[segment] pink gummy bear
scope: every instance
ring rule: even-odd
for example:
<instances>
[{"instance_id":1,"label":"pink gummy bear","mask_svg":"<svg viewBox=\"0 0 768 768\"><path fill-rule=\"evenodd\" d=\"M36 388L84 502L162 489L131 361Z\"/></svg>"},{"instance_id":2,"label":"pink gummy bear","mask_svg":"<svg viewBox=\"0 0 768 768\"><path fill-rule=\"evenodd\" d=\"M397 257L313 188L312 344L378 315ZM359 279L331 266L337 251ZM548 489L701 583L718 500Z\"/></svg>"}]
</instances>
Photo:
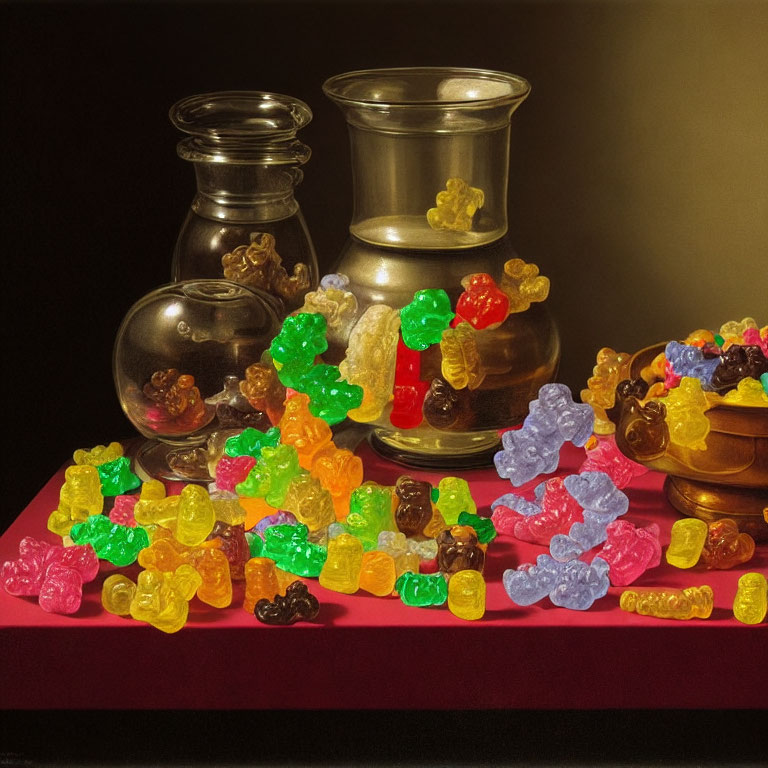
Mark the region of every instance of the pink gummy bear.
<instances>
[{"instance_id":1,"label":"pink gummy bear","mask_svg":"<svg viewBox=\"0 0 768 768\"><path fill-rule=\"evenodd\" d=\"M649 470L645 467L629 459L617 448L614 436L601 438L596 448L586 449L587 457L579 469L579 473L587 471L600 471L608 474L616 487L622 489L628 486L634 478L646 474Z\"/></svg>"},{"instance_id":2,"label":"pink gummy bear","mask_svg":"<svg viewBox=\"0 0 768 768\"><path fill-rule=\"evenodd\" d=\"M679 386L682 376L677 374L668 360L665 360L665 373L664 386L667 390L675 388Z\"/></svg>"},{"instance_id":3,"label":"pink gummy bear","mask_svg":"<svg viewBox=\"0 0 768 768\"><path fill-rule=\"evenodd\" d=\"M746 328L742 335L744 345L752 345L759 346L766 357L768 357L768 333L761 335L760 331L756 328Z\"/></svg>"},{"instance_id":4,"label":"pink gummy bear","mask_svg":"<svg viewBox=\"0 0 768 768\"><path fill-rule=\"evenodd\" d=\"M659 565L661 558L661 546L659 540L659 527L655 522L644 528L638 528L628 521L616 520L606 526L607 538L598 556L610 564L609 576L612 586L625 586L631 584L648 569Z\"/></svg>"},{"instance_id":5,"label":"pink gummy bear","mask_svg":"<svg viewBox=\"0 0 768 768\"><path fill-rule=\"evenodd\" d=\"M256 459L248 455L243 455L235 457L223 456L216 465L216 485L219 489L234 493L236 485L244 481L256 463Z\"/></svg>"},{"instance_id":6,"label":"pink gummy bear","mask_svg":"<svg viewBox=\"0 0 768 768\"><path fill-rule=\"evenodd\" d=\"M120 495L115 497L113 507L109 514L109 518L111 522L130 527L136 527L137 523L134 516L134 509L139 497L138 495Z\"/></svg>"},{"instance_id":7,"label":"pink gummy bear","mask_svg":"<svg viewBox=\"0 0 768 768\"><path fill-rule=\"evenodd\" d=\"M26 536L19 544L19 558L14 561L6 561L0 568L0 581L7 593L16 596L39 596L40 607L47 612L72 613L79 609L82 593L82 584L94 580L99 571L99 559L90 544L67 547L52 544Z\"/></svg>"},{"instance_id":8,"label":"pink gummy bear","mask_svg":"<svg viewBox=\"0 0 768 768\"><path fill-rule=\"evenodd\" d=\"M497 531L510 534L522 541L548 546L552 537L559 533L568 533L573 523L583 521L583 509L565 487L561 476L545 480L543 494L538 505L541 511L532 515L525 516L501 504L495 507L491 518Z\"/></svg>"}]
</instances>

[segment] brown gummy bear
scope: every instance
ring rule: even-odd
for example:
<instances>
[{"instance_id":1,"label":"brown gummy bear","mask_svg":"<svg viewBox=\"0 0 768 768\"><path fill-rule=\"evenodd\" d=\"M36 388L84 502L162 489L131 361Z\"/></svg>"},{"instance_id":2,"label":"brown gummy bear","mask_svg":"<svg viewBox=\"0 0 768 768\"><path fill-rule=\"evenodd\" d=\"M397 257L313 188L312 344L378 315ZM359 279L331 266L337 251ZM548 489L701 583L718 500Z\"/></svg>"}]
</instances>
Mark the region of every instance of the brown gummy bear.
<instances>
[{"instance_id":1,"label":"brown gummy bear","mask_svg":"<svg viewBox=\"0 0 768 768\"><path fill-rule=\"evenodd\" d=\"M205 415L205 404L198 388L194 386L195 382L194 377L188 374L180 374L176 368L155 371L143 388L143 392L146 397L162 406L170 416L178 419L191 427L201 422Z\"/></svg>"},{"instance_id":2,"label":"brown gummy bear","mask_svg":"<svg viewBox=\"0 0 768 768\"><path fill-rule=\"evenodd\" d=\"M420 535L432 518L432 512L431 495L432 487L430 483L414 479L408 476L401 476L397 481L395 487L395 493L399 500L395 513L395 522L398 530L407 536Z\"/></svg>"},{"instance_id":3,"label":"brown gummy bear","mask_svg":"<svg viewBox=\"0 0 768 768\"><path fill-rule=\"evenodd\" d=\"M254 609L254 614L258 620L265 624L278 625L289 625L301 621L311 621L318 616L320 607L317 598L309 592L306 584L301 581L294 581L286 590L285 596L275 595L273 602L263 598L257 602Z\"/></svg>"},{"instance_id":4,"label":"brown gummy bear","mask_svg":"<svg viewBox=\"0 0 768 768\"><path fill-rule=\"evenodd\" d=\"M429 425L437 429L452 430L468 429L471 424L472 414L467 390L456 390L443 378L437 377L432 380L430 387L425 396L422 411Z\"/></svg>"},{"instance_id":5,"label":"brown gummy bear","mask_svg":"<svg viewBox=\"0 0 768 768\"><path fill-rule=\"evenodd\" d=\"M242 394L253 408L258 411L266 412L271 423L276 426L284 414L285 387L280 383L277 372L272 366L264 363L256 363L249 366L245 372L245 380L240 381L239 387Z\"/></svg>"},{"instance_id":6,"label":"brown gummy bear","mask_svg":"<svg viewBox=\"0 0 768 768\"><path fill-rule=\"evenodd\" d=\"M437 564L440 571L447 574L451 574L463 570L474 570L482 572L484 566L485 554L479 544L476 532L469 526L454 525L438 534L436 540L438 545Z\"/></svg>"},{"instance_id":7,"label":"brown gummy bear","mask_svg":"<svg viewBox=\"0 0 768 768\"><path fill-rule=\"evenodd\" d=\"M768 360L758 345L732 345L721 353L721 361L714 370L712 376L712 385L721 393L736 386L741 379L752 377L759 380L762 374L768 371Z\"/></svg>"},{"instance_id":8,"label":"brown gummy bear","mask_svg":"<svg viewBox=\"0 0 768 768\"><path fill-rule=\"evenodd\" d=\"M733 519L724 518L709 523L707 538L701 553L700 561L704 563L707 569L728 569L749 561L755 553L755 541L749 534L740 532L738 525Z\"/></svg>"}]
</instances>

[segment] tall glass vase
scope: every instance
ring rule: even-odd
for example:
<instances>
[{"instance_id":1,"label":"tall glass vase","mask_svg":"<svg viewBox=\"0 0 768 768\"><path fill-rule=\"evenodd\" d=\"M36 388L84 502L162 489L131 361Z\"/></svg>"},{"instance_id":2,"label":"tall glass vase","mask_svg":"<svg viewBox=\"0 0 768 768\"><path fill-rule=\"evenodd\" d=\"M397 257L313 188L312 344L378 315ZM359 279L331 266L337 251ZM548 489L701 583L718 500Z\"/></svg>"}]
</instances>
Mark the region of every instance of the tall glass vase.
<instances>
[{"instance_id":1,"label":"tall glass vase","mask_svg":"<svg viewBox=\"0 0 768 768\"><path fill-rule=\"evenodd\" d=\"M317 283L318 273L316 253L293 191L303 178L301 167L310 157L310 148L296 138L296 133L310 122L313 114L304 102L289 96L264 92L234 91L195 95L179 101L170 109L170 119L178 129L188 134L177 146L178 156L194 164L198 189L179 235L173 258L172 278L178 281L192 279L228 279L269 293L283 302L284 313L301 305L305 294Z\"/></svg>"},{"instance_id":2,"label":"tall glass vase","mask_svg":"<svg viewBox=\"0 0 768 768\"><path fill-rule=\"evenodd\" d=\"M403 68L352 72L333 77L324 83L324 93L340 107L348 125L352 164L354 204L347 242L334 268L349 278L348 290L356 296L361 310L378 303L402 310L421 289L444 289L456 314L440 341L414 353L399 343L397 370L410 369L412 380L406 399L415 400L416 418L402 418L396 376L394 399L373 422L373 447L392 459L418 466L464 467L487 464L498 447L500 429L520 423L541 385L555 378L560 354L559 333L544 303L549 285L536 266L519 259L507 237L507 193L511 115L530 92L525 79L502 72L453 68ZM489 307L501 293L508 297L508 313L486 322L467 307ZM462 353L459 376L445 354L460 347ZM346 350L331 347L329 357L341 358ZM463 321L462 336L455 330Z\"/></svg>"}]
</instances>

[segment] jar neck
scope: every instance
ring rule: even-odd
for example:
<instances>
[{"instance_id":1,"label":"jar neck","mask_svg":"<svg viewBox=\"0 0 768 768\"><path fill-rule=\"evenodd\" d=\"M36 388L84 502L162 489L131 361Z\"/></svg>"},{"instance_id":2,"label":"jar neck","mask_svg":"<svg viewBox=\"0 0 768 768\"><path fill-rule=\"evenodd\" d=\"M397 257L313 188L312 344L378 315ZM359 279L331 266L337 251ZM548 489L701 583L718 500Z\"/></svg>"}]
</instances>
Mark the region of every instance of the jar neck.
<instances>
[{"instance_id":1,"label":"jar neck","mask_svg":"<svg viewBox=\"0 0 768 768\"><path fill-rule=\"evenodd\" d=\"M294 197L294 188L303 179L303 172L295 166L283 165L230 164L217 162L194 162L197 184L197 192L190 208L198 215L208 219L239 223L260 222L283 219L295 214L299 207Z\"/></svg>"}]
</instances>

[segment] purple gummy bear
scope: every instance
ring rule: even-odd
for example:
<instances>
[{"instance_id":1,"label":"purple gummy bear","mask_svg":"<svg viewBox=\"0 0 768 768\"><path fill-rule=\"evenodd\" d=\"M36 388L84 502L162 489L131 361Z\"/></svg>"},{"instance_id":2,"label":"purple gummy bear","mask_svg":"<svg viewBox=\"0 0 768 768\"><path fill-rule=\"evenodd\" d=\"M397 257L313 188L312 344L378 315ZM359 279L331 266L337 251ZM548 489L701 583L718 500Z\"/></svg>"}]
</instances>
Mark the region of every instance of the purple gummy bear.
<instances>
[{"instance_id":1,"label":"purple gummy bear","mask_svg":"<svg viewBox=\"0 0 768 768\"><path fill-rule=\"evenodd\" d=\"M689 377L698 379L701 383L702 389L714 392L715 388L712 383L712 376L720 361L720 357L705 358L701 349L695 346L683 344L676 341L670 341L665 348L665 357L676 375L680 377Z\"/></svg>"},{"instance_id":2,"label":"purple gummy bear","mask_svg":"<svg viewBox=\"0 0 768 768\"><path fill-rule=\"evenodd\" d=\"M649 469L628 458L620 451L616 445L614 436L600 438L597 446L587 451L586 458L579 469L579 473L590 471L601 471L609 475L617 488L621 489L627 487L633 479L647 473Z\"/></svg>"},{"instance_id":3,"label":"purple gummy bear","mask_svg":"<svg viewBox=\"0 0 768 768\"><path fill-rule=\"evenodd\" d=\"M568 476L563 481L566 489L583 509L583 522L577 522L572 525L568 534L558 534L552 537L550 544L550 553L557 560L562 562L574 559L606 540L606 526L617 518L626 513L629 503L627 496L616 488L609 475L603 472L587 472Z\"/></svg>"},{"instance_id":4,"label":"purple gummy bear","mask_svg":"<svg viewBox=\"0 0 768 768\"><path fill-rule=\"evenodd\" d=\"M554 605L574 610L586 610L598 599L606 595L609 585L608 573L609 565L597 556L590 565L577 559L566 563L558 562L547 554L538 555L536 565L521 565L517 570L509 569L503 573L503 586L510 599L517 604L523 606L531 605L548 595Z\"/></svg>"},{"instance_id":5,"label":"purple gummy bear","mask_svg":"<svg viewBox=\"0 0 768 768\"><path fill-rule=\"evenodd\" d=\"M521 429L505 432L502 437L503 450L495 453L494 460L499 476L510 479L512 485L519 486L540 474L553 472L557 468L560 450L564 442L569 441L580 447L584 445L592 433L594 422L594 412L589 404L574 404L569 387L562 384L546 384L540 388L537 400L530 402L529 411Z\"/></svg>"},{"instance_id":6,"label":"purple gummy bear","mask_svg":"<svg viewBox=\"0 0 768 768\"><path fill-rule=\"evenodd\" d=\"M298 522L297 518L290 512L282 510L276 512L261 519L249 532L257 534L264 538L264 531L271 526L280 525L296 525Z\"/></svg>"},{"instance_id":7,"label":"purple gummy bear","mask_svg":"<svg viewBox=\"0 0 768 768\"><path fill-rule=\"evenodd\" d=\"M326 290L330 289L345 290L349 287L349 277L341 273L329 273L322 277L320 281L320 288Z\"/></svg>"},{"instance_id":8,"label":"purple gummy bear","mask_svg":"<svg viewBox=\"0 0 768 768\"><path fill-rule=\"evenodd\" d=\"M609 577L613 586L626 586L632 583L648 569L660 565L662 549L659 540L659 527L655 522L641 529L626 520L616 520L608 525L606 542L598 555L610 565Z\"/></svg>"}]
</instances>

